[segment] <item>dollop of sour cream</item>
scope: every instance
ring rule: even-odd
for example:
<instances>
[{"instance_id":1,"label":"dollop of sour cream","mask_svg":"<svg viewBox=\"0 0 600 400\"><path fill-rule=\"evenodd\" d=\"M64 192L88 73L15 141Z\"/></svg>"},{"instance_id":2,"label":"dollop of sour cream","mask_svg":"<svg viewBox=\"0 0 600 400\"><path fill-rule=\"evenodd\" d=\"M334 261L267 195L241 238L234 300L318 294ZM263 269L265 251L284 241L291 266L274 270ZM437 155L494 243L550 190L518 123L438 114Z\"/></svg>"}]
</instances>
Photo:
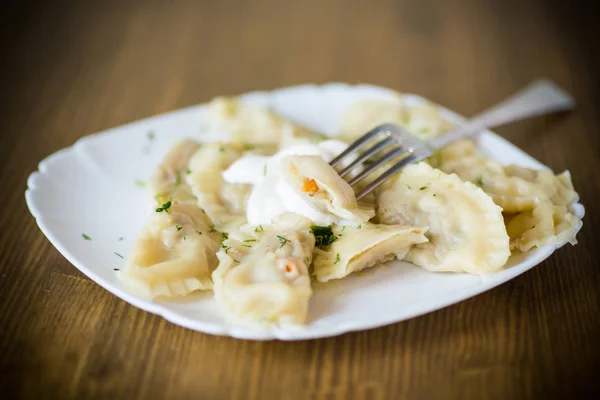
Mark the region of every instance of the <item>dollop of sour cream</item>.
<instances>
[{"instance_id":1,"label":"dollop of sour cream","mask_svg":"<svg viewBox=\"0 0 600 400\"><path fill-rule=\"evenodd\" d=\"M317 225L328 225L339 222L339 218L334 215L318 209L308 203L287 184L283 178L281 161L283 157L290 155L318 155L328 162L347 148L347 144L337 140L327 140L317 144L302 144L289 147L271 156L246 155L235 162L221 174L226 182L236 184L252 184L253 188L249 198L246 211L248 222L255 225L270 223L272 219L286 212L292 212L304 216Z\"/></svg>"}]
</instances>

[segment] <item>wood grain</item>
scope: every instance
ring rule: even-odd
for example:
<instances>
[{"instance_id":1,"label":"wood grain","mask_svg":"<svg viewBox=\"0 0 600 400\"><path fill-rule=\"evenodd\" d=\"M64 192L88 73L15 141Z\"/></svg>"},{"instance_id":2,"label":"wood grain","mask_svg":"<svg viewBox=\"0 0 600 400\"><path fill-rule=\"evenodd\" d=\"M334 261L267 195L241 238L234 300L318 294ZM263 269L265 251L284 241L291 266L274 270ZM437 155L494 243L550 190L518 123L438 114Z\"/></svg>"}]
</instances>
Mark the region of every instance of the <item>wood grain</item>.
<instances>
[{"instance_id":1,"label":"wood grain","mask_svg":"<svg viewBox=\"0 0 600 400\"><path fill-rule=\"evenodd\" d=\"M597 34L592 10L579 1L345 1L133 1L11 2L0 18L3 89L0 93L0 185L3 205L0 215L0 392L12 398L325 399L464 399L577 398L600 394L600 304L599 233L600 108ZM26 179L41 159L83 136L147 116L206 101L214 96L309 82L369 82L424 95L468 116L541 76L554 80L577 98L578 110L568 115L531 120L500 129L503 136L555 170L570 169L587 211L578 247L566 246L536 268L489 292L434 313L386 327L320 340L301 342L255 342L205 335L181 328L128 305L95 284L68 263L42 235L23 203Z\"/></svg>"}]
</instances>

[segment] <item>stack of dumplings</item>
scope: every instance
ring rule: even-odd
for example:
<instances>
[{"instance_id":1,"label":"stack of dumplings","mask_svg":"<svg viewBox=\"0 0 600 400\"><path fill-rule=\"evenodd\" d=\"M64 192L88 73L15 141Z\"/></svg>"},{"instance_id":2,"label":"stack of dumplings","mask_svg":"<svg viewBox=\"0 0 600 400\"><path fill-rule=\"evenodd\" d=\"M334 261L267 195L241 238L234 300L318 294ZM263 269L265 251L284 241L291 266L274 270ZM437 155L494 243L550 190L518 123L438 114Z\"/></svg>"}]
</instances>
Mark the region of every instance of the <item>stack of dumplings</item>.
<instances>
[{"instance_id":1,"label":"stack of dumplings","mask_svg":"<svg viewBox=\"0 0 600 400\"><path fill-rule=\"evenodd\" d=\"M310 129L289 120L269 109L232 97L218 97L205 108L205 119L211 128L224 133L223 141L208 143L187 139L178 142L169 150L148 181L147 188L155 203L147 222L126 260L126 267L117 273L121 282L137 294L152 299L185 296L195 291L213 291L217 302L227 317L239 323L305 324L309 314L309 301L313 293L311 279L326 283L394 259L405 260L432 272L487 274L503 269L511 255L548 245L576 244L576 235L583 224L576 211L578 198L568 171L556 175L548 170L535 170L513 165L504 165L486 156L472 140L462 140L448 145L428 160L409 166L379 188L367 201L357 202L351 187L319 155L293 155L282 158L282 176L298 199L339 222L321 227L309 218L292 212L281 213L267 224L250 224L245 214L253 184L225 182L222 173L237 160L248 155L270 156L289 146L318 143L322 138ZM442 134L452 127L435 104L413 104L397 92L385 99L357 101L341 116L337 138L348 143L377 125L389 122L403 126L420 139L427 140Z\"/></svg>"}]
</instances>

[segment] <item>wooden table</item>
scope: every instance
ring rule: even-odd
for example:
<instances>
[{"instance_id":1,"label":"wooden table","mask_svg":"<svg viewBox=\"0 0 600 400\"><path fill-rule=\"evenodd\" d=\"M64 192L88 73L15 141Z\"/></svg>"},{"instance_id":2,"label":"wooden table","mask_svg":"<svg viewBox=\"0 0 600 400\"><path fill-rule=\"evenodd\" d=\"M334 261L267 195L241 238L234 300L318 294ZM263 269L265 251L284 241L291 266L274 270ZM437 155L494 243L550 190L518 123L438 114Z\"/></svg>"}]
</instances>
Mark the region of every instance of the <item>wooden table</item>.
<instances>
[{"instance_id":1,"label":"wooden table","mask_svg":"<svg viewBox=\"0 0 600 400\"><path fill-rule=\"evenodd\" d=\"M598 48L592 10L574 9L574 2L546 1L312 1L165 1L73 1L62 7L53 2L14 2L1 15L3 88L0 118L1 213L0 218L0 392L14 398L320 399L547 398L600 394L600 314L598 252L600 200ZM99 287L67 262L39 231L24 202L26 179L43 157L71 144L80 137L144 117L209 100L213 96L311 82L369 82L424 95L468 116L541 76L554 80L575 96L580 107L570 115L522 122L499 130L502 135L557 171L569 168L587 211L578 247L565 246L540 266L493 290L437 312L386 327L320 340L301 342L253 342L206 335L187 330L131 306Z\"/></svg>"}]
</instances>

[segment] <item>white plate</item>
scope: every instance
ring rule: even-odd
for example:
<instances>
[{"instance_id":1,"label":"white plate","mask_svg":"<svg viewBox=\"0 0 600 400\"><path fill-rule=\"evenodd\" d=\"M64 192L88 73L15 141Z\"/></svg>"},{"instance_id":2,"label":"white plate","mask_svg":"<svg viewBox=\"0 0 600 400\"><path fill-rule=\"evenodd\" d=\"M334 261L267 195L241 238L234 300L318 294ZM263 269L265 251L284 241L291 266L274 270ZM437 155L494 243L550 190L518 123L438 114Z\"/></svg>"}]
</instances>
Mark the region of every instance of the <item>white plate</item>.
<instances>
[{"instance_id":1,"label":"white plate","mask_svg":"<svg viewBox=\"0 0 600 400\"><path fill-rule=\"evenodd\" d=\"M177 139L189 137L201 140L214 140L215 134L203 130L203 104L153 117L83 138L74 145L50 156L40 163L38 171L28 178L27 203L40 228L56 248L74 265L91 279L120 298L139 308L162 316L173 323L205 333L249 339L270 339L295 340L334 336L345 332L372 328L408 319L466 299L503 283L535 266L552 254L554 246L537 249L524 256L510 259L507 268L491 276L481 277L464 274L432 273L404 262L396 262L328 284L314 284L307 327L300 329L276 326L266 329L235 326L224 319L211 293L198 293L177 302L150 301L130 293L118 283L113 269L124 267L124 260L114 253L126 255L152 209L152 202L144 189L137 186L135 180L146 180L163 155ZM364 85L329 84L324 86L304 85L267 92L254 92L242 96L247 101L272 106L277 112L327 133L336 133L340 113L357 99L386 97L391 95L387 89ZM499 161L537 168L547 168L494 133L486 132L480 137L480 147ZM461 117L447 111L449 118L460 121ZM411 101L422 102L422 98L411 95ZM93 240L84 240L82 234L89 235ZM152 130L155 139L150 140L148 134Z\"/></svg>"}]
</instances>

